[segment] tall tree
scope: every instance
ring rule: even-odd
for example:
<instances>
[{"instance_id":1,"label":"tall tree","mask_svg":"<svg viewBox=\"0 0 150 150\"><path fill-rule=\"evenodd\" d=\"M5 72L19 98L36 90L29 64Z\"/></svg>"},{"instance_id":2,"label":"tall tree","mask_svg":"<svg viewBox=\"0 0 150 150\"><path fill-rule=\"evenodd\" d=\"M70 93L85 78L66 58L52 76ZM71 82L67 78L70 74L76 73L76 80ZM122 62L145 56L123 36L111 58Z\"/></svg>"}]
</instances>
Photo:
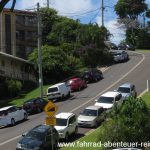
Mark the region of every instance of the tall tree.
<instances>
[{"instance_id":1,"label":"tall tree","mask_svg":"<svg viewBox=\"0 0 150 150\"><path fill-rule=\"evenodd\" d=\"M124 18L137 19L138 15L139 15L147 10L148 7L146 3L145 4L145 0L118 0L117 4L115 6L115 10L117 14L120 18Z\"/></svg>"}]
</instances>

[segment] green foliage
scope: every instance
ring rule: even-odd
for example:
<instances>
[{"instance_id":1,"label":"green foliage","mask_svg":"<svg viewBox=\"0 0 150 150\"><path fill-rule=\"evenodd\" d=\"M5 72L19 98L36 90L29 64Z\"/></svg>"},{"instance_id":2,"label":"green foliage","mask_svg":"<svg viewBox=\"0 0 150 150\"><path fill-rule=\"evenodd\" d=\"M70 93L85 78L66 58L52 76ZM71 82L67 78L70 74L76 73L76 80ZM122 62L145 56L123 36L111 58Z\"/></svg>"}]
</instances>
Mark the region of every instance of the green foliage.
<instances>
[{"instance_id":1,"label":"green foliage","mask_svg":"<svg viewBox=\"0 0 150 150\"><path fill-rule=\"evenodd\" d=\"M18 95L22 88L22 83L20 81L11 79L7 79L6 82L8 90L9 93L7 94L10 94L11 97L16 96Z\"/></svg>"},{"instance_id":2,"label":"green foliage","mask_svg":"<svg viewBox=\"0 0 150 150\"><path fill-rule=\"evenodd\" d=\"M52 27L58 19L59 18L57 14L57 11L53 9L49 8L45 7L47 8L42 8L40 9L42 21L42 38L43 44L46 44L48 42L47 37L50 32L51 32L52 28Z\"/></svg>"},{"instance_id":3,"label":"green foliage","mask_svg":"<svg viewBox=\"0 0 150 150\"><path fill-rule=\"evenodd\" d=\"M115 6L115 10L117 14L120 18L128 18L133 19L137 18L137 16L146 11L148 6L147 5L145 2L145 0L118 0L117 4Z\"/></svg>"},{"instance_id":4,"label":"green foliage","mask_svg":"<svg viewBox=\"0 0 150 150\"><path fill-rule=\"evenodd\" d=\"M110 114L110 119L106 125L102 136L104 138L99 138L105 141L116 142L122 142L120 141L127 142L146 142L150 140L150 135L148 134L146 134L150 132L150 119L149 117L150 113L148 108L144 101L141 99L135 99L131 97L120 107L119 108L115 107Z\"/></svg>"},{"instance_id":5,"label":"green foliage","mask_svg":"<svg viewBox=\"0 0 150 150\"><path fill-rule=\"evenodd\" d=\"M68 54L59 47L57 47L45 45L45 46L42 47L42 59L43 75L48 78L50 79L54 79L61 80L68 76L73 74L76 69L81 65L81 63L79 59L74 57L73 55L68 53ZM38 55L37 50L36 48L34 51L29 57L30 62L34 63L36 69L37 67L38 69L37 59Z\"/></svg>"}]
</instances>

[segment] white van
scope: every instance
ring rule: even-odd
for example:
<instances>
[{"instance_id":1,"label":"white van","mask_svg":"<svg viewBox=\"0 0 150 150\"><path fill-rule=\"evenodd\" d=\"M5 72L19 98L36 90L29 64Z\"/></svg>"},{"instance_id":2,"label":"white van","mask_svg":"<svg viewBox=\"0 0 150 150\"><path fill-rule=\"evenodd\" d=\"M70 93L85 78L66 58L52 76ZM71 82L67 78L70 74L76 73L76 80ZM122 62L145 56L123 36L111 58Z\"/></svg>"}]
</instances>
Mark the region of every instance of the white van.
<instances>
[{"instance_id":1,"label":"white van","mask_svg":"<svg viewBox=\"0 0 150 150\"><path fill-rule=\"evenodd\" d=\"M71 91L70 86L65 83L58 83L60 84L56 84L52 86L47 89L47 95L49 100L52 99L57 99L62 98L63 100L63 98L68 96L69 98Z\"/></svg>"}]
</instances>

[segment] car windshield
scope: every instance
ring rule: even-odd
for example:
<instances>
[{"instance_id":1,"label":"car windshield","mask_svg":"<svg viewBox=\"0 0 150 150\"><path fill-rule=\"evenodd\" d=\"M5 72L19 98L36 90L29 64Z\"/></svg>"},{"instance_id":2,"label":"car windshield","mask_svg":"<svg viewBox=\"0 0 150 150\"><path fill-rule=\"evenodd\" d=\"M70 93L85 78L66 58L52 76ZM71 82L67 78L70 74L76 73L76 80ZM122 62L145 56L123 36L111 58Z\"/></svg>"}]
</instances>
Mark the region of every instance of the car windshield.
<instances>
[{"instance_id":1,"label":"car windshield","mask_svg":"<svg viewBox=\"0 0 150 150\"><path fill-rule=\"evenodd\" d=\"M7 115L7 111L0 111L0 116L4 116Z\"/></svg>"},{"instance_id":2,"label":"car windshield","mask_svg":"<svg viewBox=\"0 0 150 150\"><path fill-rule=\"evenodd\" d=\"M33 130L29 132L26 136L26 137L30 137L34 139L40 140L41 141L45 140L45 136L46 134L47 133L43 132Z\"/></svg>"},{"instance_id":3,"label":"car windshield","mask_svg":"<svg viewBox=\"0 0 150 150\"><path fill-rule=\"evenodd\" d=\"M97 116L97 110L85 109L82 114L82 115L89 116Z\"/></svg>"},{"instance_id":4,"label":"car windshield","mask_svg":"<svg viewBox=\"0 0 150 150\"><path fill-rule=\"evenodd\" d=\"M123 87L119 87L118 90L118 92L125 93L130 93L130 88Z\"/></svg>"},{"instance_id":5,"label":"car windshield","mask_svg":"<svg viewBox=\"0 0 150 150\"><path fill-rule=\"evenodd\" d=\"M55 92L59 91L58 90L58 88L56 87L52 88L50 88L48 89L48 93Z\"/></svg>"},{"instance_id":6,"label":"car windshield","mask_svg":"<svg viewBox=\"0 0 150 150\"><path fill-rule=\"evenodd\" d=\"M67 119L60 118L56 118L56 126L67 126Z\"/></svg>"},{"instance_id":7,"label":"car windshield","mask_svg":"<svg viewBox=\"0 0 150 150\"><path fill-rule=\"evenodd\" d=\"M105 97L101 96L98 100L97 102L100 103L104 103L113 104L114 100L114 98L112 97Z\"/></svg>"}]
</instances>

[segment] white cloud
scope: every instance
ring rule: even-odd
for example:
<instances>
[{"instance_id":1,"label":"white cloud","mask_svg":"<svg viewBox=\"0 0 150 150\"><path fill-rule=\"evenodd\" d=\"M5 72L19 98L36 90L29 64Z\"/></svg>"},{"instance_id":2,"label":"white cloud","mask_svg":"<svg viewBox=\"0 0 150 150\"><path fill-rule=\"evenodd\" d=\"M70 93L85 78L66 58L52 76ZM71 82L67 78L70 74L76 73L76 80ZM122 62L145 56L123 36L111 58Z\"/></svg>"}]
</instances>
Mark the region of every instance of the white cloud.
<instances>
[{"instance_id":1,"label":"white cloud","mask_svg":"<svg viewBox=\"0 0 150 150\"><path fill-rule=\"evenodd\" d=\"M107 22L105 22L105 26L109 31L112 35L110 40L115 43L117 44L121 43L119 42L122 41L125 37L125 29L123 25L124 24L119 24L116 19L112 20L111 20ZM102 23L101 24L102 20L101 22L101 17L99 17L101 16L97 17L96 21L99 25L100 27Z\"/></svg>"},{"instance_id":2,"label":"white cloud","mask_svg":"<svg viewBox=\"0 0 150 150\"><path fill-rule=\"evenodd\" d=\"M92 3L92 0L49 0L50 2L50 7L56 9L58 11L60 15L64 15L69 16L73 13L80 14L84 12L92 9L92 10L96 7L98 7ZM26 9L35 8L37 3L39 2L40 4L40 6L46 6L47 2L47 0L21 0L17 2L17 9Z\"/></svg>"}]
</instances>

